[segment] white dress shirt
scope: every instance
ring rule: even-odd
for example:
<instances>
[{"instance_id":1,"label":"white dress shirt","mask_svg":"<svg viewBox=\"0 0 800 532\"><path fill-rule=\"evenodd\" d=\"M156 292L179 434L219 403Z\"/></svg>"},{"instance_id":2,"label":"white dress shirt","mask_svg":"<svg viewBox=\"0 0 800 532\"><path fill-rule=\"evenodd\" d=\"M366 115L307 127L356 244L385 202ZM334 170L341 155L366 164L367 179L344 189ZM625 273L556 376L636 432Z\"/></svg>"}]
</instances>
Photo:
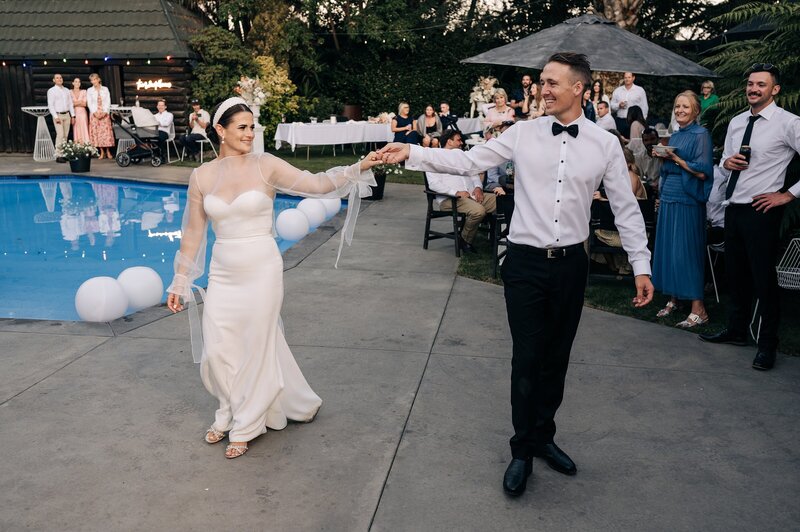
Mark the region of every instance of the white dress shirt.
<instances>
[{"instance_id":1,"label":"white dress shirt","mask_svg":"<svg viewBox=\"0 0 800 532\"><path fill-rule=\"evenodd\" d=\"M475 188L482 188L481 178L477 175L466 176L449 174L432 172L428 172L427 176L429 188L434 191L443 194L454 196L460 191L466 191L471 195ZM437 196L436 201L439 205L448 198L444 196Z\"/></svg>"},{"instance_id":2,"label":"white dress shirt","mask_svg":"<svg viewBox=\"0 0 800 532\"><path fill-rule=\"evenodd\" d=\"M596 124L606 131L609 131L617 127L615 121L609 112L601 118L598 114Z\"/></svg>"},{"instance_id":3,"label":"white dress shirt","mask_svg":"<svg viewBox=\"0 0 800 532\"><path fill-rule=\"evenodd\" d=\"M94 86L87 88L87 104L90 114L93 114L98 111L98 93ZM110 106L111 102L110 93L107 87L101 85L100 91L100 95L102 102L101 111L105 113L110 113Z\"/></svg>"},{"instance_id":4,"label":"white dress shirt","mask_svg":"<svg viewBox=\"0 0 800 532\"><path fill-rule=\"evenodd\" d=\"M158 130L165 132L169 135L171 131L171 127L173 123L174 118L173 114L168 111L157 113L153 113L158 123Z\"/></svg>"},{"instance_id":5,"label":"white dress shirt","mask_svg":"<svg viewBox=\"0 0 800 532\"><path fill-rule=\"evenodd\" d=\"M68 113L73 117L75 116L74 105L70 91L66 87L54 85L47 91L47 105L50 113L54 118L61 113Z\"/></svg>"},{"instance_id":6,"label":"white dress shirt","mask_svg":"<svg viewBox=\"0 0 800 532\"><path fill-rule=\"evenodd\" d=\"M632 84L631 88L627 89L624 85L618 87L613 91L610 106L612 112L615 112L617 117L622 118L627 118L628 109L635 105L640 107L646 119L649 109L646 94L644 89L638 85ZM623 101L627 102L625 108L620 108L619 104Z\"/></svg>"},{"instance_id":7,"label":"white dress shirt","mask_svg":"<svg viewBox=\"0 0 800 532\"><path fill-rule=\"evenodd\" d=\"M602 180L612 208L623 245L635 274L651 274L650 259L643 219L637 201L632 192L627 167L619 141L582 115L572 124L578 124L579 133L576 139L565 132L553 136L551 129L555 118L551 116L515 123L499 137L465 152L458 150L429 149L411 145L409 158L406 164L407 169L465 175L473 175L509 160L513 161L515 169L515 212L510 224L509 241L538 248L563 247L584 242L589 236L590 209L594 194Z\"/></svg>"},{"instance_id":8,"label":"white dress shirt","mask_svg":"<svg viewBox=\"0 0 800 532\"><path fill-rule=\"evenodd\" d=\"M786 170L795 153L800 152L800 117L778 107L774 101L759 113L761 117L754 124L750 141L751 153L749 168L741 171L730 200L733 204L749 204L757 194L776 192L784 186ZM723 162L738 153L751 112L749 110L732 118L727 131L722 158ZM795 198L800 197L800 181L788 190Z\"/></svg>"}]
</instances>

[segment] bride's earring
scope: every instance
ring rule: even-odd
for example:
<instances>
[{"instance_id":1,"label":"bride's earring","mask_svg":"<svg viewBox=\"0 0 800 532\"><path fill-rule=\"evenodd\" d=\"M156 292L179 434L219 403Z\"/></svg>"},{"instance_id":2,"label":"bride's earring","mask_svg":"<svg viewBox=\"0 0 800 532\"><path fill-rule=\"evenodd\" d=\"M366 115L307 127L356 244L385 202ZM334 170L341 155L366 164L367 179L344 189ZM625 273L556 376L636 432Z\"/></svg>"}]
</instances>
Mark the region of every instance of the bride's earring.
<instances>
[{"instance_id":1,"label":"bride's earring","mask_svg":"<svg viewBox=\"0 0 800 532\"><path fill-rule=\"evenodd\" d=\"M221 144L224 144L225 142L224 136L221 140Z\"/></svg>"}]
</instances>

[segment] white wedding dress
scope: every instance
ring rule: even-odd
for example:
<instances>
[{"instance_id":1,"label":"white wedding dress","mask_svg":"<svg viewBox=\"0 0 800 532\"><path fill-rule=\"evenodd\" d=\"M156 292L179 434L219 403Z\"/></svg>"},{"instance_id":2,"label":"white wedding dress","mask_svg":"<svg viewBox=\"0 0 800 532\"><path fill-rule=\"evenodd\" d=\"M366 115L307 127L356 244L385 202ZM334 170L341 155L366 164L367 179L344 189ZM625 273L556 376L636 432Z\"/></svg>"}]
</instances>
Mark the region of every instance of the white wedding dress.
<instances>
[{"instance_id":1,"label":"white wedding dress","mask_svg":"<svg viewBox=\"0 0 800 532\"><path fill-rule=\"evenodd\" d=\"M352 238L358 199L370 193L367 184L374 184L372 171L361 172L358 165L339 167L317 175L302 171L269 154L248 154L219 159L203 165L191 174L188 191L188 203L183 221L181 245L175 261L175 277L167 292L179 294L188 302L192 332L193 355L200 364L202 383L219 402L212 427L216 430L229 433L229 441L246 442L266 432L267 427L278 430L286 427L287 419L309 422L323 403L304 378L286 342L280 322L280 314L283 298L283 260L273 236L273 202L276 191L311 197L339 197L351 193L351 204L342 240ZM208 286L204 301L201 337L192 288L195 280L202 275L206 252L207 223L210 219L216 238L209 267Z\"/></svg>"}]
</instances>

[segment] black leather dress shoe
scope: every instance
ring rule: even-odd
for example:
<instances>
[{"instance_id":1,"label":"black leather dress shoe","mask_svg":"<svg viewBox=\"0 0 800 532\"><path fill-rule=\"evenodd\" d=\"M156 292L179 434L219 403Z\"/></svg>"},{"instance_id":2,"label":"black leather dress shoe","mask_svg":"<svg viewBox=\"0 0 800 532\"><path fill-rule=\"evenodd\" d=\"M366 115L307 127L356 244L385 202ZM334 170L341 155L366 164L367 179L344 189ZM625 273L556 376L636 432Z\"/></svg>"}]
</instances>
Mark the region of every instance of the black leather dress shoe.
<instances>
[{"instance_id":1,"label":"black leather dress shoe","mask_svg":"<svg viewBox=\"0 0 800 532\"><path fill-rule=\"evenodd\" d=\"M532 459L523 460L514 458L510 463L504 475L503 487L505 492L510 495L515 497L520 495L526 490L527 479L530 475L532 470Z\"/></svg>"},{"instance_id":2,"label":"black leather dress shoe","mask_svg":"<svg viewBox=\"0 0 800 532\"><path fill-rule=\"evenodd\" d=\"M715 334L699 334L698 336L700 340L712 343L721 343L742 346L747 346L747 337L743 335L742 336L734 334L727 329L725 329L720 332Z\"/></svg>"},{"instance_id":3,"label":"black leather dress shoe","mask_svg":"<svg viewBox=\"0 0 800 532\"><path fill-rule=\"evenodd\" d=\"M477 253L477 249L470 243L466 242L463 238L459 237L459 245L462 251L466 251L473 254Z\"/></svg>"},{"instance_id":4,"label":"black leather dress shoe","mask_svg":"<svg viewBox=\"0 0 800 532\"><path fill-rule=\"evenodd\" d=\"M755 369L765 371L773 368L775 362L776 356L775 350L759 349L753 361L752 366Z\"/></svg>"},{"instance_id":5,"label":"black leather dress shoe","mask_svg":"<svg viewBox=\"0 0 800 532\"><path fill-rule=\"evenodd\" d=\"M544 458L549 466L553 469L563 474L572 476L578 472L575 464L566 453L561 450L555 443L547 443L536 448L533 454L537 457Z\"/></svg>"}]
</instances>

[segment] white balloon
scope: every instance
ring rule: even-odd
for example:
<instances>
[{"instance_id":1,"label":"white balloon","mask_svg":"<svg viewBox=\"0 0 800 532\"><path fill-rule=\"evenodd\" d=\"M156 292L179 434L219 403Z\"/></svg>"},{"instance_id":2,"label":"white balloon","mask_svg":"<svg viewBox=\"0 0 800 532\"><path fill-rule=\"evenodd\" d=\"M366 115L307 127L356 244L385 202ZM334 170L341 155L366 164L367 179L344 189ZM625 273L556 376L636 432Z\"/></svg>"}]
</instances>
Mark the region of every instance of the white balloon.
<instances>
[{"instance_id":1,"label":"white balloon","mask_svg":"<svg viewBox=\"0 0 800 532\"><path fill-rule=\"evenodd\" d=\"M301 239L309 233L309 222L307 216L302 212L297 209L291 208L283 211L277 216L276 223L276 231L281 238L290 241L296 241Z\"/></svg>"},{"instance_id":2,"label":"white balloon","mask_svg":"<svg viewBox=\"0 0 800 532\"><path fill-rule=\"evenodd\" d=\"M117 278L117 280L123 289L128 298L129 306L132 310L138 310L159 304L161 301L164 291L164 287L163 282L159 274L153 268L138 266L125 269Z\"/></svg>"},{"instance_id":3,"label":"white balloon","mask_svg":"<svg viewBox=\"0 0 800 532\"><path fill-rule=\"evenodd\" d=\"M324 204L321 200L313 198L306 198L299 202L297 209L304 213L308 217L310 231L314 230L326 220L327 210Z\"/></svg>"},{"instance_id":4,"label":"white balloon","mask_svg":"<svg viewBox=\"0 0 800 532\"><path fill-rule=\"evenodd\" d=\"M340 211L342 202L340 198L336 198L334 199L321 199L320 201L325 205L326 213L326 218L330 219L334 216Z\"/></svg>"},{"instance_id":5,"label":"white balloon","mask_svg":"<svg viewBox=\"0 0 800 532\"><path fill-rule=\"evenodd\" d=\"M81 319L88 322L106 322L115 320L123 316L128 306L128 297L119 282L112 277L102 276L88 279L78 289L75 296L75 307Z\"/></svg>"}]
</instances>

